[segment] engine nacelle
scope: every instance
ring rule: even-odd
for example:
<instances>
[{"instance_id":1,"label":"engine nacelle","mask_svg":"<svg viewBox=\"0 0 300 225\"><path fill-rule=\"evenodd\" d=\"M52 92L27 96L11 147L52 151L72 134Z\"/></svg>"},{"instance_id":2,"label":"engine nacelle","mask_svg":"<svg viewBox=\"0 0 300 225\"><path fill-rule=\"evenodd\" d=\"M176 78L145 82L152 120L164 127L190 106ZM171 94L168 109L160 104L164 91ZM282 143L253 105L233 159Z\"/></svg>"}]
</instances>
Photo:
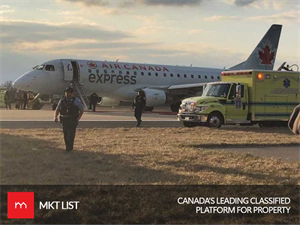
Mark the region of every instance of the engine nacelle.
<instances>
[{"instance_id":1,"label":"engine nacelle","mask_svg":"<svg viewBox=\"0 0 300 225\"><path fill-rule=\"evenodd\" d=\"M142 90L144 92L146 100L146 106L149 107L153 107L165 104L167 100L167 97L165 92L160 90L153 89L149 89L147 88Z\"/></svg>"},{"instance_id":2,"label":"engine nacelle","mask_svg":"<svg viewBox=\"0 0 300 225\"><path fill-rule=\"evenodd\" d=\"M102 97L101 102L99 104L102 106L118 106L120 104L120 100L106 97Z\"/></svg>"}]
</instances>

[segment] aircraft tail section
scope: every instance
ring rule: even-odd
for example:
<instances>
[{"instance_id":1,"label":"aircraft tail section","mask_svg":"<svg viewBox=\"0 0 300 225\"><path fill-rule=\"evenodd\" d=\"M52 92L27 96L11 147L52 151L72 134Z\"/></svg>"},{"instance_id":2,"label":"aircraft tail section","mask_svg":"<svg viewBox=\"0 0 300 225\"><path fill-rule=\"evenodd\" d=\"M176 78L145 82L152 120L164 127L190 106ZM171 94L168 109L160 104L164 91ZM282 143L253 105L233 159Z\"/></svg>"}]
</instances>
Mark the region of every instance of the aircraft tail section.
<instances>
[{"instance_id":1,"label":"aircraft tail section","mask_svg":"<svg viewBox=\"0 0 300 225\"><path fill-rule=\"evenodd\" d=\"M230 68L230 70L239 70L252 69L269 70L273 70L275 62L281 31L282 27L282 25L273 24L256 47L246 61L245 61Z\"/></svg>"}]
</instances>

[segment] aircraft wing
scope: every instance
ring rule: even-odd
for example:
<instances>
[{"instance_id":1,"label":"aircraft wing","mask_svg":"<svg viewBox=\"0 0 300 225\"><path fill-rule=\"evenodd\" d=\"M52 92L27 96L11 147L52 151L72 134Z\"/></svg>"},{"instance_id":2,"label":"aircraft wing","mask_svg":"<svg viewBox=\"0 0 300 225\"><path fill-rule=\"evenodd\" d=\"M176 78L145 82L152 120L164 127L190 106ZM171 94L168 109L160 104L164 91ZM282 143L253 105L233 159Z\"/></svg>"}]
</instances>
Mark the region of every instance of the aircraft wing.
<instances>
[{"instance_id":1,"label":"aircraft wing","mask_svg":"<svg viewBox=\"0 0 300 225\"><path fill-rule=\"evenodd\" d=\"M201 88L207 84L208 84L208 82L206 83L200 83L188 84L172 85L168 87L168 90L185 89L190 89L197 88Z\"/></svg>"},{"instance_id":2,"label":"aircraft wing","mask_svg":"<svg viewBox=\"0 0 300 225\"><path fill-rule=\"evenodd\" d=\"M184 84L177 85L159 86L148 86L134 90L137 91L144 89L160 90L165 92L172 96L172 95L175 96L182 98L193 96L197 95L203 91L203 87L210 82L206 82L208 83L202 83Z\"/></svg>"},{"instance_id":3,"label":"aircraft wing","mask_svg":"<svg viewBox=\"0 0 300 225\"><path fill-rule=\"evenodd\" d=\"M203 88L206 84L210 83L209 82L205 83L200 83L186 84L174 85L158 86L147 86L143 88L139 88L134 91L138 91L145 88L154 89L162 90L166 91L171 90L188 89L196 89Z\"/></svg>"}]
</instances>

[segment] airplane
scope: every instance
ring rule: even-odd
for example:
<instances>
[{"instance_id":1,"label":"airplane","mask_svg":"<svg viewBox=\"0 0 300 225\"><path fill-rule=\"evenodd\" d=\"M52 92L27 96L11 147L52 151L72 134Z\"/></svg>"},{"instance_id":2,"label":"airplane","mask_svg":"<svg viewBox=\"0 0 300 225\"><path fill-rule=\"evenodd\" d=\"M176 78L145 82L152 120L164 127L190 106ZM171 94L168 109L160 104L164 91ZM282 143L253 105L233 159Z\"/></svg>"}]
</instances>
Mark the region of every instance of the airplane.
<instances>
[{"instance_id":1,"label":"airplane","mask_svg":"<svg viewBox=\"0 0 300 225\"><path fill-rule=\"evenodd\" d=\"M128 102L132 102L138 91L143 90L146 100L146 107L150 112L156 106L170 104L172 112L177 112L182 99L199 94L202 90L204 85L210 82L221 80L221 73L224 69L200 67L173 66L167 65L151 64L129 63L123 62L84 60L75 59L55 59L36 66L13 82L14 87L20 90L43 94L62 94L64 89L68 86L72 85L86 108L88 105L88 96L95 92L102 97L101 105L106 106L115 106L119 105L121 101ZM247 60L228 69L231 70L256 69L273 70L281 32L282 25L273 24L255 48Z\"/></svg>"}]
</instances>

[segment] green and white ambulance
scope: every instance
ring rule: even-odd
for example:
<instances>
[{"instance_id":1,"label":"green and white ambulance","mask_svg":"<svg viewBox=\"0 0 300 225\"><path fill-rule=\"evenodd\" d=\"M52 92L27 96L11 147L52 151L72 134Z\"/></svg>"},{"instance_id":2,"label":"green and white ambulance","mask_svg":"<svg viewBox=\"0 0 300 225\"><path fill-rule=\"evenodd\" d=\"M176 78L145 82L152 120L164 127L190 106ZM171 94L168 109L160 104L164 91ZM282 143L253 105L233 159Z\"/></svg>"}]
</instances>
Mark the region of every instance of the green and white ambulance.
<instances>
[{"instance_id":1,"label":"green and white ambulance","mask_svg":"<svg viewBox=\"0 0 300 225\"><path fill-rule=\"evenodd\" d=\"M199 125L207 125L211 127L219 128L224 124L232 124L251 125L258 124L262 127L266 127L286 125L290 115L295 106L300 103L300 72L284 71L252 70L245 70L241 71L226 71L222 72L222 82L218 82L208 83L203 92L202 97L193 97L183 100L178 113L178 119L183 122L186 127L193 127Z\"/></svg>"}]
</instances>

